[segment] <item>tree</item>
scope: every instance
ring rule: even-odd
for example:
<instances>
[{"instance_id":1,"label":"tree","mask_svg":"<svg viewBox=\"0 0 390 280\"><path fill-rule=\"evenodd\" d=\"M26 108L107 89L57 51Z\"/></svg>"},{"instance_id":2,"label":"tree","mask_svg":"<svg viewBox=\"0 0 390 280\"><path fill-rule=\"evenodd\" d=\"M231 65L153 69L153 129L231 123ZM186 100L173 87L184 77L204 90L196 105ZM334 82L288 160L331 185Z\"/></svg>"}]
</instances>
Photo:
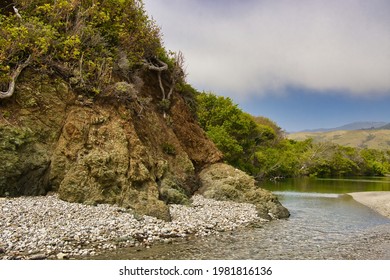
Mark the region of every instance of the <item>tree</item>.
<instances>
[{"instance_id":1,"label":"tree","mask_svg":"<svg viewBox=\"0 0 390 280\"><path fill-rule=\"evenodd\" d=\"M273 139L277 141L282 139L285 138L285 133L275 122L268 118L263 116L257 116L253 118L255 122L255 123L262 127L265 127L273 131L273 134L277 137L273 138Z\"/></svg>"},{"instance_id":2,"label":"tree","mask_svg":"<svg viewBox=\"0 0 390 280\"><path fill-rule=\"evenodd\" d=\"M7 98L12 96L15 90L15 85L16 81L23 69L27 67L31 62L31 54L24 62L20 63L12 73L10 79L10 80L7 91L0 91L0 99L2 99Z\"/></svg>"},{"instance_id":3,"label":"tree","mask_svg":"<svg viewBox=\"0 0 390 280\"><path fill-rule=\"evenodd\" d=\"M197 114L199 122L209 136L223 153L226 161L234 166L250 173L254 171L254 159L253 154L257 151L257 147L270 140L275 138L275 134L272 128L262 125L257 125L252 116L244 112L229 98L218 96L212 93L203 93L198 93L196 98L197 102Z\"/></svg>"},{"instance_id":4,"label":"tree","mask_svg":"<svg viewBox=\"0 0 390 280\"><path fill-rule=\"evenodd\" d=\"M3 9L0 15L0 86L2 99L12 96L16 81L21 72L29 65L49 71L53 71L69 82L76 89L82 93L91 94L98 94L105 91L112 83L115 78L126 78L138 68L143 67L143 61L158 57L165 53L161 43L160 30L153 20L149 19L140 0L108 0L104 1L86 0L58 0L54 1L40 0L13 0L15 8L13 13Z\"/></svg>"},{"instance_id":5,"label":"tree","mask_svg":"<svg viewBox=\"0 0 390 280\"><path fill-rule=\"evenodd\" d=\"M373 149L365 149L361 150L360 154L363 160L363 164L362 168L364 175L371 176L383 176L390 173L390 161L389 152L385 152Z\"/></svg>"},{"instance_id":6,"label":"tree","mask_svg":"<svg viewBox=\"0 0 390 280\"><path fill-rule=\"evenodd\" d=\"M157 72L158 82L159 80L159 85L162 95L162 99L160 104L164 112L164 118L166 115L166 110L169 109L171 96L178 82L179 83L184 83L185 74L183 68L184 70L184 57L181 51L177 53L172 52L170 57L165 57L169 62L167 63L156 57L155 57L149 61L145 60L145 64L148 69ZM162 72L170 70L171 72L169 76L171 80L167 95L162 81ZM171 67L168 67L170 63Z\"/></svg>"}]
</instances>

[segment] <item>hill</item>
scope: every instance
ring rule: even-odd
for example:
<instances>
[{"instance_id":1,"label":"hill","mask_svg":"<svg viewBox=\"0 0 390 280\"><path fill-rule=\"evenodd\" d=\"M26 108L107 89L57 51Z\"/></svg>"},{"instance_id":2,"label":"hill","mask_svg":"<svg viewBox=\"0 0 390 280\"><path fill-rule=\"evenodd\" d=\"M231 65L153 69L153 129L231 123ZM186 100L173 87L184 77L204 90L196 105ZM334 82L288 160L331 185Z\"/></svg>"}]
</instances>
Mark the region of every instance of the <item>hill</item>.
<instances>
[{"instance_id":1,"label":"hill","mask_svg":"<svg viewBox=\"0 0 390 280\"><path fill-rule=\"evenodd\" d=\"M390 123L387 124L378 128L379 129L390 129Z\"/></svg>"},{"instance_id":2,"label":"hill","mask_svg":"<svg viewBox=\"0 0 390 280\"><path fill-rule=\"evenodd\" d=\"M385 122L354 122L345 125L333 128L327 128L311 129L300 131L303 132L326 132L333 131L352 130L372 129L382 129L382 127L389 124Z\"/></svg>"},{"instance_id":3,"label":"hill","mask_svg":"<svg viewBox=\"0 0 390 280\"><path fill-rule=\"evenodd\" d=\"M288 138L294 140L303 140L311 138L316 142L330 142L344 146L354 147L369 148L384 150L390 149L390 129L380 129L378 130L343 130L324 132L304 132L294 133L287 135Z\"/></svg>"}]
</instances>

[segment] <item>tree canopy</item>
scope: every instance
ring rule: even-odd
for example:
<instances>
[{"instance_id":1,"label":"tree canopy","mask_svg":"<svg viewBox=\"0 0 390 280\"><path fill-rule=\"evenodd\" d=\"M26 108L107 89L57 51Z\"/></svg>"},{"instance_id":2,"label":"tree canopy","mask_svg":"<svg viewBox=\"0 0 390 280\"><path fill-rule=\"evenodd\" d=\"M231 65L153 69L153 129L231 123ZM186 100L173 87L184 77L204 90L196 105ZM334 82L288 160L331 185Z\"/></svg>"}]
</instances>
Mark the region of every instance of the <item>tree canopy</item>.
<instances>
[{"instance_id":1,"label":"tree canopy","mask_svg":"<svg viewBox=\"0 0 390 280\"><path fill-rule=\"evenodd\" d=\"M197 114L199 122L209 136L223 153L226 162L249 173L259 180L266 178L274 179L279 178L303 176L332 177L363 176L382 176L390 173L390 151L385 152L377 150L345 147L330 143L315 143L310 139L303 141L296 141L287 139L282 130L277 124L265 117L254 117L244 112L229 98L218 96L212 93L197 93Z\"/></svg>"}]
</instances>

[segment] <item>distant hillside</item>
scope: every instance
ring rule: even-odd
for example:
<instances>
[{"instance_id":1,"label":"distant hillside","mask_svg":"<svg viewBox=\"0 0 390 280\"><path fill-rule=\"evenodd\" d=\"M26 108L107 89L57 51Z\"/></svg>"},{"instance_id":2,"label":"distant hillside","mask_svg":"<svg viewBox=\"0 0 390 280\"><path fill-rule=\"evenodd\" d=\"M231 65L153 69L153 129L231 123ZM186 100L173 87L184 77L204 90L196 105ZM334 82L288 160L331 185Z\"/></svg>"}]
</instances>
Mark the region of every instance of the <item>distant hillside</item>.
<instances>
[{"instance_id":1,"label":"distant hillside","mask_svg":"<svg viewBox=\"0 0 390 280\"><path fill-rule=\"evenodd\" d=\"M380 129L376 130L344 130L324 132L302 132L289 134L287 137L294 140L304 140L309 138L313 138L314 142L330 142L345 146L355 147L370 148L385 150L390 149L390 129ZM390 125L386 125L387 127Z\"/></svg>"},{"instance_id":2,"label":"distant hillside","mask_svg":"<svg viewBox=\"0 0 390 280\"><path fill-rule=\"evenodd\" d=\"M390 125L389 123L385 122L356 122L348 124L339 127L331 128L323 128L307 130L301 131L304 132L325 132L334 131L353 130L372 129L389 129L387 128L383 128L381 127Z\"/></svg>"},{"instance_id":3,"label":"distant hillside","mask_svg":"<svg viewBox=\"0 0 390 280\"><path fill-rule=\"evenodd\" d=\"M378 128L379 129L390 129L390 123L387 124Z\"/></svg>"}]
</instances>

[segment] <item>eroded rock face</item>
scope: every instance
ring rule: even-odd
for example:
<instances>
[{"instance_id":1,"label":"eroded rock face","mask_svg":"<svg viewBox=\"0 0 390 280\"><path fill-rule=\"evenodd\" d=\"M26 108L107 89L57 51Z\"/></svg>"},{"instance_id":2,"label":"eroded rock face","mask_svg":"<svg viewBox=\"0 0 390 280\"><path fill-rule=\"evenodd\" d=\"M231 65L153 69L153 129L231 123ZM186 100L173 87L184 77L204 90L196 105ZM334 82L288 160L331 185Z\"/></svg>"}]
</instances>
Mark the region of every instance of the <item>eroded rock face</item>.
<instances>
[{"instance_id":1,"label":"eroded rock face","mask_svg":"<svg viewBox=\"0 0 390 280\"><path fill-rule=\"evenodd\" d=\"M0 196L37 195L45 194L50 188L48 178L51 162L51 152L54 144L58 138L66 115L67 104L72 101L73 96L68 87L62 80L52 79L43 75L38 77L29 71L24 76L24 82L17 84L16 93L11 99L0 100Z\"/></svg>"},{"instance_id":2,"label":"eroded rock face","mask_svg":"<svg viewBox=\"0 0 390 280\"><path fill-rule=\"evenodd\" d=\"M27 72L20 81L15 96L9 100L1 101L0 106L2 114L0 118L0 161L5 164L0 165L0 196L41 195L51 191L57 191L62 200L91 204L104 203L113 203L132 208L141 214L145 214L168 220L169 212L166 203L183 203L200 187L196 175L196 169L221 160L222 155L195 122L184 101L177 93L172 96L169 118L164 118L163 113L157 104L160 99L159 86L155 80L146 75L144 87L137 93L137 99L127 103L109 102L105 99L92 101L78 95L62 80L41 76L35 76L33 72Z\"/></svg>"},{"instance_id":3,"label":"eroded rock face","mask_svg":"<svg viewBox=\"0 0 390 280\"><path fill-rule=\"evenodd\" d=\"M165 172L172 172L162 152L154 154L140 139L131 119L123 119L111 108L100 106L93 109L76 107L70 110L52 158L50 178L53 189L58 190L60 198L72 202L84 202L89 204L104 203L110 203L132 208L141 213L159 217L165 220L169 219L168 209L165 203L159 199L159 188L157 181L163 179ZM162 173L161 168L164 163L166 171Z\"/></svg>"},{"instance_id":4,"label":"eroded rock face","mask_svg":"<svg viewBox=\"0 0 390 280\"><path fill-rule=\"evenodd\" d=\"M218 200L230 200L238 202L247 202L255 205L259 215L261 217L269 220L289 217L289 212L286 208L282 206L275 195L268 191L260 188L256 186L254 178L239 170L229 165L222 163L216 163L204 168L199 175L202 185L198 192L207 198L212 198Z\"/></svg>"},{"instance_id":5,"label":"eroded rock face","mask_svg":"<svg viewBox=\"0 0 390 280\"><path fill-rule=\"evenodd\" d=\"M195 121L183 98L177 92L172 96L171 105L166 118L158 104L161 99L158 81L150 75L144 75L144 87L133 92L130 101L117 102L108 96L91 100L74 92L62 79L35 73L31 70L23 73L14 96L9 100L0 100L0 196L43 195L50 191L56 191L62 200L90 204L109 203L131 208L140 214L146 214L166 220L170 219L167 203L186 204L189 198L203 185L200 191L204 196L215 199L254 203L260 216L267 219L288 217L289 213L270 192L256 187L254 179L243 172L225 164L220 164L222 155Z\"/></svg>"}]
</instances>

